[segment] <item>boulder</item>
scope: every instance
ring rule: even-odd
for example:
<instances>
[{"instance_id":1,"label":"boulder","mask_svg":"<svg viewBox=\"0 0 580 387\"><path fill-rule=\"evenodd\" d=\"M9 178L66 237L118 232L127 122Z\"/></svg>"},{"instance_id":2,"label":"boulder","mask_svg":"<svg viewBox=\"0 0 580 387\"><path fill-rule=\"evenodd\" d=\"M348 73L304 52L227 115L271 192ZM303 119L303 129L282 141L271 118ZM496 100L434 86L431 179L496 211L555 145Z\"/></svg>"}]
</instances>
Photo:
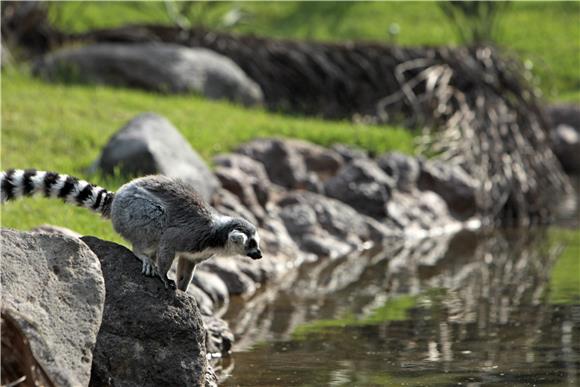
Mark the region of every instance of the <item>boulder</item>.
<instances>
[{"instance_id":1,"label":"boulder","mask_svg":"<svg viewBox=\"0 0 580 387\"><path fill-rule=\"evenodd\" d=\"M559 124L552 132L552 148L563 167L566 172L578 174L580 171L580 126L578 131L566 124Z\"/></svg>"},{"instance_id":2,"label":"boulder","mask_svg":"<svg viewBox=\"0 0 580 387\"><path fill-rule=\"evenodd\" d=\"M325 183L325 191L328 196L339 200L349 205L364 214L379 219L385 218L386 213L386 205L390 196L390 192L394 185L394 180L387 175L375 162L369 159L355 159L355 160L341 168L336 175Z\"/></svg>"},{"instance_id":3,"label":"boulder","mask_svg":"<svg viewBox=\"0 0 580 387\"><path fill-rule=\"evenodd\" d=\"M143 113L134 118L122 128L109 140L96 164L101 169L108 174L114 173L116 169L120 169L121 173L130 176L152 174L158 173L181 179L193 186L202 196L205 200L209 200L214 191L219 187L219 183L200 156L195 152L187 141L167 119L154 113Z\"/></svg>"},{"instance_id":4,"label":"boulder","mask_svg":"<svg viewBox=\"0 0 580 387\"><path fill-rule=\"evenodd\" d=\"M189 294L171 289L166 289L159 278L144 277L141 273L141 263L131 252L122 246L93 237L83 237L82 240L99 256L106 285L106 297L102 324L94 351L91 386L157 386L161 385L184 386L203 386L206 382L206 375L212 377L213 373L206 360L205 333L202 319L195 301Z\"/></svg>"},{"instance_id":5,"label":"boulder","mask_svg":"<svg viewBox=\"0 0 580 387\"><path fill-rule=\"evenodd\" d=\"M165 93L196 93L211 99L226 99L248 105L262 104L263 94L259 85L249 78L241 68L229 58L204 48L189 48L173 44L146 43L144 44L93 44L88 46L67 48L49 54L35 64L32 73L47 80L86 83L97 83L118 86L133 87Z\"/></svg>"},{"instance_id":6,"label":"boulder","mask_svg":"<svg viewBox=\"0 0 580 387\"><path fill-rule=\"evenodd\" d=\"M2 299L3 307L13 317L26 336L36 358L42 365L49 377L59 386L88 386L91 373L91 364L103 313L103 307L105 299L105 287L99 261L93 252L79 239L55 234L27 233L4 229L0 232L2 244L2 269L0 275L2 286Z\"/></svg>"},{"instance_id":7,"label":"boulder","mask_svg":"<svg viewBox=\"0 0 580 387\"><path fill-rule=\"evenodd\" d=\"M421 190L428 190L433 192L440 196L446 203L449 209L454 216L459 219L464 220L468 219L476 214L477 208L476 196L477 190L477 182L466 173L460 166L436 160L429 160L421 164L417 187Z\"/></svg>"}]
</instances>

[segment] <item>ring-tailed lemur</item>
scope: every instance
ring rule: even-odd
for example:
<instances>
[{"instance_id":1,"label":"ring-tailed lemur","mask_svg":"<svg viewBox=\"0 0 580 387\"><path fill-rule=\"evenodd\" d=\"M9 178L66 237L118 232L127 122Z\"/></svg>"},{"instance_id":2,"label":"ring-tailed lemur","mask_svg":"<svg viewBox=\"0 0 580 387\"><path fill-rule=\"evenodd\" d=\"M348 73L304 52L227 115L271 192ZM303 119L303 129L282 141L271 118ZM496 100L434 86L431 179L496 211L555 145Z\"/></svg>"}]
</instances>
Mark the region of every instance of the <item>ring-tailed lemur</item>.
<instances>
[{"instance_id":1,"label":"ring-tailed lemur","mask_svg":"<svg viewBox=\"0 0 580 387\"><path fill-rule=\"evenodd\" d=\"M30 170L9 170L0 173L1 190L0 203L21 197L42 194L47 197L60 198L66 202L88 208L111 220L115 230L132 245L134 254L142 261L142 273L149 276L159 275L166 286L175 285L166 277L176 255L178 259L176 276L178 289L185 291L191 281L196 264L216 255L246 255L254 259L262 258L257 230L252 224L244 219L224 216L219 214L205 203L193 188L180 180L158 175L153 175L135 179L124 185L115 193L71 176L49 172Z\"/></svg>"}]
</instances>

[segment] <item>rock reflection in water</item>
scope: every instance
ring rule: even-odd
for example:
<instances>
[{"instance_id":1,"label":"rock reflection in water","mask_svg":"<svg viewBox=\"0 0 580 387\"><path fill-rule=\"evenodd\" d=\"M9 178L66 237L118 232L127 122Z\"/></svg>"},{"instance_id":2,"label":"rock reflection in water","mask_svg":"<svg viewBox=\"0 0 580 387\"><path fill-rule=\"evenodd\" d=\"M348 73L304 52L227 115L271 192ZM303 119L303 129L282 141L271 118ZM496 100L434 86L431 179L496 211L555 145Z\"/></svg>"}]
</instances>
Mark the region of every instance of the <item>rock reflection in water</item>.
<instances>
[{"instance_id":1,"label":"rock reflection in water","mask_svg":"<svg viewBox=\"0 0 580 387\"><path fill-rule=\"evenodd\" d=\"M233 357L224 364L235 369L225 385L444 385L460 383L476 385L577 385L580 381L580 299L562 305L550 304L547 297L551 270L565 246L548 240L546 232L513 230L484 235L464 232L452 237L411 241L394 240L383 249L362 255L304 264L298 272L276 284L269 285L252 299L245 302L233 302L226 316L237 338Z\"/></svg>"}]
</instances>

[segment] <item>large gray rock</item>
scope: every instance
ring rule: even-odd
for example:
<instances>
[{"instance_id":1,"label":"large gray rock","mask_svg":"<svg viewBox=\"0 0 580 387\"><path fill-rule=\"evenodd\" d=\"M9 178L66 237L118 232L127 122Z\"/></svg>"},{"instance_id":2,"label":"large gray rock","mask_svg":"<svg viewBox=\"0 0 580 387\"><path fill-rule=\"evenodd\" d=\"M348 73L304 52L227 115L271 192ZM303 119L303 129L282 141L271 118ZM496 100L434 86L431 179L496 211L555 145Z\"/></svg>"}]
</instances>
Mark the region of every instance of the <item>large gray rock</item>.
<instances>
[{"instance_id":1,"label":"large gray rock","mask_svg":"<svg viewBox=\"0 0 580 387\"><path fill-rule=\"evenodd\" d=\"M325 191L328 196L335 198L349 205L364 214L376 218L381 219L386 216L386 204L389 199L391 190L395 185L394 180L385 173L374 161L365 159L355 159L355 160L341 168L336 175L325 183Z\"/></svg>"},{"instance_id":2,"label":"large gray rock","mask_svg":"<svg viewBox=\"0 0 580 387\"><path fill-rule=\"evenodd\" d=\"M105 287L99 261L90 249L78 239L54 234L25 233L5 229L1 230L2 253L2 268L0 276L2 285L2 304L17 321L29 341L34 354L54 382L60 386L86 386L89 382L94 349L102 319L105 296Z\"/></svg>"},{"instance_id":3,"label":"large gray rock","mask_svg":"<svg viewBox=\"0 0 580 387\"><path fill-rule=\"evenodd\" d=\"M160 173L172 177L179 178L192 185L207 201L219 185L218 181L201 158L192 148L188 142L170 122L163 117L153 113L143 113L134 118L122 128L109 140L97 162L97 167L110 174L119 168L122 173L130 176Z\"/></svg>"},{"instance_id":4,"label":"large gray rock","mask_svg":"<svg viewBox=\"0 0 580 387\"><path fill-rule=\"evenodd\" d=\"M206 375L212 377L213 373L206 361L205 333L200 313L195 301L190 295L183 292L165 288L160 279L146 277L141 274L141 263L129 250L117 244L100 240L94 237L83 237L82 239L100 259L106 286L106 297L102 323L94 352L91 385L96 386L202 386L206 384Z\"/></svg>"},{"instance_id":5,"label":"large gray rock","mask_svg":"<svg viewBox=\"0 0 580 387\"><path fill-rule=\"evenodd\" d=\"M229 58L204 48L189 48L173 44L148 43L144 44L95 44L83 47L68 48L49 54L35 65L33 73L47 80L105 84L134 87L161 92L174 93L195 92L212 99L227 99L248 105L260 104L263 100L263 94L258 84L248 77L240 67Z\"/></svg>"}]
</instances>

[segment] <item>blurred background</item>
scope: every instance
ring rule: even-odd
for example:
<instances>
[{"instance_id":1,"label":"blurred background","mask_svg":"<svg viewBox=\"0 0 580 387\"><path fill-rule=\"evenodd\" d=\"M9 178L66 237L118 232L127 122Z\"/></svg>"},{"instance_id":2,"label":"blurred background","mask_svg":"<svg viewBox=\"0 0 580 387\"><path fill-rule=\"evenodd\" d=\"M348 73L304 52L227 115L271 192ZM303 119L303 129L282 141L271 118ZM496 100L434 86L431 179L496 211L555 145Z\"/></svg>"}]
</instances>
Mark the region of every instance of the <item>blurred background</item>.
<instances>
[{"instance_id":1,"label":"blurred background","mask_svg":"<svg viewBox=\"0 0 580 387\"><path fill-rule=\"evenodd\" d=\"M225 211L245 211L264 231L277 259L300 258L293 271L258 280L252 291L232 296L224 306L207 311L228 321L235 338L233 356L214 363L226 385L361 385L437 385L574 386L580 381L580 223L578 210L580 161L580 2L293 2L118 1L2 2L2 138L0 159L3 169L31 167L79 176L113 190L131 178L146 173L174 173L177 160L155 161L153 167L118 159L115 144L130 127L166 127L199 156L212 204ZM25 230L47 223L124 244L108 223L83 210L44 198L15 202L2 208L2 226ZM396 231L396 241L383 234L374 248L360 248L382 226ZM232 152L259 162L258 170L237 165ZM339 215L357 216L351 229ZM349 205L348 211L318 197ZM241 178L226 168L242 170Z\"/></svg>"}]
</instances>

